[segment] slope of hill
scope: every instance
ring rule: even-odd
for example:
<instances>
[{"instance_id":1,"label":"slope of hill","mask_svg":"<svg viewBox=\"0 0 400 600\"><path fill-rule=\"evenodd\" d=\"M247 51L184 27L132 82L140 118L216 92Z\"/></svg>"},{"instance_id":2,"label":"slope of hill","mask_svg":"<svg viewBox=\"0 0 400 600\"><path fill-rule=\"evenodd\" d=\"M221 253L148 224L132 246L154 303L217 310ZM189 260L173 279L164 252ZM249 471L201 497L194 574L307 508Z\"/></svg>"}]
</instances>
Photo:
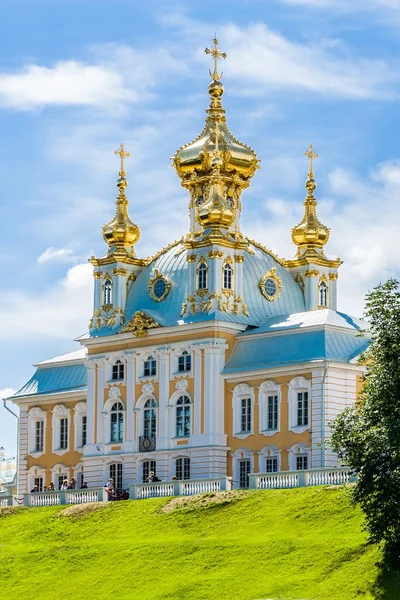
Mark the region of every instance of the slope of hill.
<instances>
[{"instance_id":1,"label":"slope of hill","mask_svg":"<svg viewBox=\"0 0 400 600\"><path fill-rule=\"evenodd\" d=\"M381 574L379 548L366 544L366 537L362 530L362 514L350 505L347 492L336 487L256 492L245 491L229 492L186 499L159 499L70 507L0 509L0 568L1 598L12 600L24 599L121 600L212 600L296 599L301 600L400 599L400 575L391 573Z\"/></svg>"}]
</instances>

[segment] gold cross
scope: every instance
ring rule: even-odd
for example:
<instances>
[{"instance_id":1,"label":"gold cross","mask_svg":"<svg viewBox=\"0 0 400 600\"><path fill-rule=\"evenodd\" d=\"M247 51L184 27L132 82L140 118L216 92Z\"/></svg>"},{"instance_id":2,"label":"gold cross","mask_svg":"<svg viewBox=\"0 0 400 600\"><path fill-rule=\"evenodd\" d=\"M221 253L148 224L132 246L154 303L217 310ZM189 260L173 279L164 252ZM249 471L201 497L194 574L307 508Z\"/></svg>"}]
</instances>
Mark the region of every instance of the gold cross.
<instances>
[{"instance_id":1,"label":"gold cross","mask_svg":"<svg viewBox=\"0 0 400 600\"><path fill-rule=\"evenodd\" d=\"M212 49L206 48L205 51L206 54L211 54L214 60L214 70L213 74L210 69L209 72L211 76L214 81L219 81L221 78L223 73L219 74L218 71L218 59L221 58L226 59L228 55L224 52L220 52L218 46L218 41L215 35L213 40L214 46Z\"/></svg>"},{"instance_id":2,"label":"gold cross","mask_svg":"<svg viewBox=\"0 0 400 600\"><path fill-rule=\"evenodd\" d=\"M215 127L210 129L210 133L214 134L215 136L215 148L214 153L217 157L219 154L219 139L220 135L219 122L217 121L215 121Z\"/></svg>"},{"instance_id":3,"label":"gold cross","mask_svg":"<svg viewBox=\"0 0 400 600\"><path fill-rule=\"evenodd\" d=\"M308 151L304 151L304 155L309 158L309 172L312 173L313 173L313 160L314 158L318 158L319 156L318 154L314 152L312 144L311 143Z\"/></svg>"},{"instance_id":4,"label":"gold cross","mask_svg":"<svg viewBox=\"0 0 400 600\"><path fill-rule=\"evenodd\" d=\"M121 160L121 164L120 171L124 171L124 159L125 157L128 158L130 157L130 153L125 151L123 142L120 146L120 148L114 151L114 154L120 156Z\"/></svg>"}]
</instances>

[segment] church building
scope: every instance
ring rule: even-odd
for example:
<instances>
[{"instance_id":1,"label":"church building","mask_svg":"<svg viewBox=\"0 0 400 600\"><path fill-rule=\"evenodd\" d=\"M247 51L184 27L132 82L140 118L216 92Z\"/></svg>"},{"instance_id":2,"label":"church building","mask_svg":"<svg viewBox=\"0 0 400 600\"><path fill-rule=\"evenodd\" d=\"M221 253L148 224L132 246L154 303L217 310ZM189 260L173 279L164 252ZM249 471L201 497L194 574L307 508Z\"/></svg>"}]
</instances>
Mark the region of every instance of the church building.
<instances>
[{"instance_id":1,"label":"church building","mask_svg":"<svg viewBox=\"0 0 400 600\"><path fill-rule=\"evenodd\" d=\"M224 89L217 61L224 57L215 38L213 48L205 50L214 60L204 129L193 141L181 147L173 157L173 166L188 195L189 221L187 233L149 258L138 256L135 248L141 231L128 214L126 159L130 156L123 144L116 152L120 162L115 216L102 228L107 250L104 257L93 257L94 306L87 333L78 338L82 349L38 363L33 376L11 399L20 409L18 472L18 491L23 494L37 484L40 490L52 481L58 490L63 479L75 476L79 486L85 479L90 487L103 486L111 475L118 490L146 479L151 470L162 480L231 477L234 488L247 487L249 474L334 467L337 459L329 447L329 422L356 398L363 369L356 359L367 347L368 339L359 335L365 323L337 310L338 269L342 260L327 258L324 248L329 239L329 229L318 220L313 160L317 157L311 145L306 154L309 162L303 218L292 230L294 259L282 260L259 242L248 238L241 227L242 195L260 165L253 149L236 139L229 129L222 101Z\"/></svg>"}]
</instances>

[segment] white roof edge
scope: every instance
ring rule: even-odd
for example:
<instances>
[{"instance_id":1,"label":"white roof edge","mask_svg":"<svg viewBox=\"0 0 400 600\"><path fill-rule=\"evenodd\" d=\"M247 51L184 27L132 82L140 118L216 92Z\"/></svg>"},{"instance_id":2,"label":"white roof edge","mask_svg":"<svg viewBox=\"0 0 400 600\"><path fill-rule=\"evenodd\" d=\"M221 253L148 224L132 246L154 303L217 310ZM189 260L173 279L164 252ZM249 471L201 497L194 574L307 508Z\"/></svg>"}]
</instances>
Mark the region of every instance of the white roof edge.
<instances>
[{"instance_id":1,"label":"white roof edge","mask_svg":"<svg viewBox=\"0 0 400 600\"><path fill-rule=\"evenodd\" d=\"M39 368L43 368L49 366L55 365L60 366L63 364L79 363L86 360L87 353L87 349L84 347L74 351L45 360L37 363L32 366Z\"/></svg>"}]
</instances>

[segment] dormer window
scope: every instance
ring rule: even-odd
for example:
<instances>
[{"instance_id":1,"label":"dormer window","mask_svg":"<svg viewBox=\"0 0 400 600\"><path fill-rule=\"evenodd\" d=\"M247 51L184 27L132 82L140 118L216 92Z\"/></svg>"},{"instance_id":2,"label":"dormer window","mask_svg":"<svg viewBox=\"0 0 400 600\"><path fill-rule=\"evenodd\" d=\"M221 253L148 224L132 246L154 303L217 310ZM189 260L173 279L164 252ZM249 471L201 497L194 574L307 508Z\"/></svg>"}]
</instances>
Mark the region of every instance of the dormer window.
<instances>
[{"instance_id":1,"label":"dormer window","mask_svg":"<svg viewBox=\"0 0 400 600\"><path fill-rule=\"evenodd\" d=\"M180 357L179 355L178 362L178 372L190 372L191 370L191 355L189 355L187 351L184 351Z\"/></svg>"},{"instance_id":2,"label":"dormer window","mask_svg":"<svg viewBox=\"0 0 400 600\"><path fill-rule=\"evenodd\" d=\"M198 271L198 289L201 290L206 290L207 288L207 265L203 262L199 264Z\"/></svg>"},{"instance_id":3,"label":"dormer window","mask_svg":"<svg viewBox=\"0 0 400 600\"><path fill-rule=\"evenodd\" d=\"M112 380L123 380L124 378L124 364L119 360L118 359L114 365L113 364L112 371Z\"/></svg>"},{"instance_id":4,"label":"dormer window","mask_svg":"<svg viewBox=\"0 0 400 600\"><path fill-rule=\"evenodd\" d=\"M327 294L328 290L327 285L324 281L322 281L319 286L319 303L320 307L326 307L327 305Z\"/></svg>"},{"instance_id":5,"label":"dormer window","mask_svg":"<svg viewBox=\"0 0 400 600\"><path fill-rule=\"evenodd\" d=\"M223 288L229 290L233 289L232 288L232 268L230 264L226 262L223 268Z\"/></svg>"},{"instance_id":6,"label":"dormer window","mask_svg":"<svg viewBox=\"0 0 400 600\"><path fill-rule=\"evenodd\" d=\"M157 371L157 361L151 356L145 361L144 362L144 376L147 377L151 376L155 376Z\"/></svg>"},{"instance_id":7,"label":"dormer window","mask_svg":"<svg viewBox=\"0 0 400 600\"><path fill-rule=\"evenodd\" d=\"M112 304L112 283L110 279L106 279L104 283L104 305L108 305Z\"/></svg>"}]
</instances>

